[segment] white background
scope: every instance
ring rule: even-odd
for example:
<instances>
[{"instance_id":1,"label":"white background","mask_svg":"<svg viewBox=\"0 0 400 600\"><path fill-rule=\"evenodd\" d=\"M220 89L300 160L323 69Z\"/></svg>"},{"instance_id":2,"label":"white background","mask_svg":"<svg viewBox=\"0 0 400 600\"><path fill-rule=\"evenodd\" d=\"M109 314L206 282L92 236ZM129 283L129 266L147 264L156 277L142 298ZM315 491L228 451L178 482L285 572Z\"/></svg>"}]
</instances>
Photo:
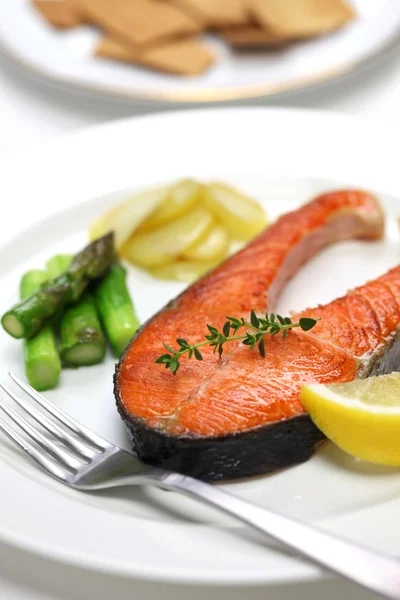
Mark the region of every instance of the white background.
<instances>
[{"instance_id":1,"label":"white background","mask_svg":"<svg viewBox=\"0 0 400 600\"><path fill-rule=\"evenodd\" d=\"M113 101L75 95L65 91L56 89L33 79L17 71L2 59L0 65L0 157L4 157L14 152L31 148L37 144L54 138L60 134L105 121L145 113L155 109L145 105L140 107L120 101ZM328 84L317 90L304 92L271 100L269 104L288 106L337 110L384 120L392 125L394 135L400 135L400 48L387 57L373 66L339 82Z\"/></svg>"},{"instance_id":2,"label":"white background","mask_svg":"<svg viewBox=\"0 0 400 600\"><path fill-rule=\"evenodd\" d=\"M24 151L66 133L101 122L148 112L148 107L138 108L126 103L77 96L53 88L29 78L4 62L0 62L0 159L19 151ZM0 600L84 600L92 598L120 600L131 597L129 581L115 579L53 564L6 547L0 544ZM393 136L400 137L400 49L380 63L346 80L327 85L323 88L271 101L271 104L337 110L365 116L372 119L379 119L393 128ZM367 600L375 596L356 590L347 583L329 582L287 589L253 589L250 593L235 589L226 596L221 592L219 600L235 600L246 596L249 600L265 598L268 593L268 600L309 600L323 598L330 600L340 597L344 599ZM171 599L178 600L189 596L194 600L211 596L208 592L197 590L181 590L165 587L162 592L147 584L143 588L140 600ZM368 130L366 129L364 142L368 145ZM343 144L351 144L351 139L344 139ZM385 160L385 151L383 147L381 160Z\"/></svg>"}]
</instances>

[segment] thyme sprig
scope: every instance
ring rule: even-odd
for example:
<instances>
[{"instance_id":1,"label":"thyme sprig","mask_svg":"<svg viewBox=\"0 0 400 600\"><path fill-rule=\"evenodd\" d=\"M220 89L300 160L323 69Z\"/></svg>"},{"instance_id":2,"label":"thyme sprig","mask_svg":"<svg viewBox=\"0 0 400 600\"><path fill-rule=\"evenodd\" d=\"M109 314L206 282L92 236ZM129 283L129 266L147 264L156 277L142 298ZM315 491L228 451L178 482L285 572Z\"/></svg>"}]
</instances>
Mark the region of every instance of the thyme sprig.
<instances>
[{"instance_id":1,"label":"thyme sprig","mask_svg":"<svg viewBox=\"0 0 400 600\"><path fill-rule=\"evenodd\" d=\"M253 310L250 315L250 320L226 316L227 320L220 331L214 326L207 324L209 334L204 336L204 341L191 345L185 338L177 338L178 350L164 343L164 347L168 352L157 358L155 362L163 365L175 375L180 367L180 360L183 355L187 355L188 359L194 358L199 361L203 360L203 356L199 348L206 346L213 346L213 352L222 356L225 344L232 341L241 340L253 350L256 345L261 356L265 358L265 335L275 336L281 332L285 340L289 330L300 327L302 331L309 331L314 327L319 319L302 317L296 324L290 318L266 312L265 317L258 317ZM242 334L238 334L243 328L247 330Z\"/></svg>"}]
</instances>

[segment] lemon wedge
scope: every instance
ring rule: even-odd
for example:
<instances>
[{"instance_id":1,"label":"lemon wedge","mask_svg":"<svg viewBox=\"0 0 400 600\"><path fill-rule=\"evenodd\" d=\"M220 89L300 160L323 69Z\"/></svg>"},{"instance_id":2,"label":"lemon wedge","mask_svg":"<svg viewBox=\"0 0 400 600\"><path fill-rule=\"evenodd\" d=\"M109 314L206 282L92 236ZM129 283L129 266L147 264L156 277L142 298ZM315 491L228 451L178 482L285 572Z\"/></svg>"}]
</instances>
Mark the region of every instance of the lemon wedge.
<instances>
[{"instance_id":1,"label":"lemon wedge","mask_svg":"<svg viewBox=\"0 0 400 600\"><path fill-rule=\"evenodd\" d=\"M315 424L327 437L345 451L354 456L378 464L396 466L400 466L400 372L395 372L389 375L379 376L356 380L348 383L327 385L321 384L303 385L300 398L301 402Z\"/></svg>"}]
</instances>

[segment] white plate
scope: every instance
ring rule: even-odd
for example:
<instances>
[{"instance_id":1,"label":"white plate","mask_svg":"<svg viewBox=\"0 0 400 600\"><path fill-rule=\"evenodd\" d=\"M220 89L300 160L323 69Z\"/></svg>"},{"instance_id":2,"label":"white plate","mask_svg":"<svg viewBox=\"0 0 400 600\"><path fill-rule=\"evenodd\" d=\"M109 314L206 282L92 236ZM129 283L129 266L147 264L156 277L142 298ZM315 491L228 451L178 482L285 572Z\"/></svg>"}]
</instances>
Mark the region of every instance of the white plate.
<instances>
[{"instance_id":1,"label":"white plate","mask_svg":"<svg viewBox=\"0 0 400 600\"><path fill-rule=\"evenodd\" d=\"M350 287L378 275L398 262L399 241L395 218L400 212L399 202L393 198L400 193L396 146L391 133L365 121L328 113L258 109L227 109L152 116L105 125L66 138L1 164L0 193L3 219L0 224L1 312L15 300L19 277L27 268L40 267L49 256L57 252L74 251L84 243L87 226L100 211L137 188L185 176L224 178L264 201L272 216L299 205L317 192L342 185L357 185L380 191L388 217L387 239L375 244L351 242L330 248L308 264L287 287L277 308L283 311L330 300ZM153 489L130 489L83 495L67 489L44 475L0 438L0 474L1 488L0 539L44 555L97 569L149 579L237 585L314 579L323 576L317 569L263 543L243 526L176 494ZM397 524L400 507L400 483L399 470L376 467L352 459L328 443L308 463L271 475L224 486L236 494L326 527L377 548L400 554ZM47 394L54 402L108 439L127 448L125 429L116 412L112 391L113 360L110 356L104 365L63 373L60 388ZM181 285L156 281L138 270L130 269L130 286L142 320L148 317L181 289ZM21 344L0 331L0 379L5 380L8 369L22 374Z\"/></svg>"},{"instance_id":2,"label":"white plate","mask_svg":"<svg viewBox=\"0 0 400 600\"><path fill-rule=\"evenodd\" d=\"M210 37L209 42L217 56L216 64L206 74L192 78L185 78L158 73L138 67L120 64L93 58L92 50L99 36L98 32L89 27L81 27L71 31L59 32L49 27L35 11L28 0L3 0L0 4L0 49L21 67L33 75L76 91L83 91L139 101L172 102L180 103L197 102L214 102L270 96L319 84L351 72L377 58L396 46L400 40L400 14L397 0L348 0L355 8L359 17L346 28L327 36L294 45L281 51L237 52L231 50L218 39Z\"/></svg>"}]
</instances>

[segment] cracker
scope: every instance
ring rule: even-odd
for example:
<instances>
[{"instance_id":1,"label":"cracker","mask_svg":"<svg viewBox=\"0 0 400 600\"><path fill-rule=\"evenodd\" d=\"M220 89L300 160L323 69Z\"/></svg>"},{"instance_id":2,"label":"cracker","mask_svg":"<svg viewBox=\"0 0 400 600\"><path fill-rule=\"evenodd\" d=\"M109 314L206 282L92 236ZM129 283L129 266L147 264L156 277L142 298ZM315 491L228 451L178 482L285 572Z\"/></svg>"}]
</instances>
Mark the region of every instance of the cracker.
<instances>
[{"instance_id":1,"label":"cracker","mask_svg":"<svg viewBox=\"0 0 400 600\"><path fill-rule=\"evenodd\" d=\"M344 25L355 16L351 8L342 0L248 0L250 12L261 26L282 36L292 39L298 39L316 36L339 28Z\"/></svg>"},{"instance_id":2,"label":"cracker","mask_svg":"<svg viewBox=\"0 0 400 600\"><path fill-rule=\"evenodd\" d=\"M169 0L170 2L184 10L202 23L206 27L221 27L233 25L244 25L250 23L249 9L248 11L247 0Z\"/></svg>"},{"instance_id":3,"label":"cracker","mask_svg":"<svg viewBox=\"0 0 400 600\"><path fill-rule=\"evenodd\" d=\"M207 47L200 43L194 38L183 39L166 42L158 46L143 50L135 50L110 37L105 37L100 42L95 51L95 54L100 57L145 66L158 70L170 73L184 75L198 75L207 69L214 61L214 57Z\"/></svg>"},{"instance_id":4,"label":"cracker","mask_svg":"<svg viewBox=\"0 0 400 600\"><path fill-rule=\"evenodd\" d=\"M102 28L112 37L120 40L124 44L134 47L149 45L157 43L162 40L175 37L188 35L199 32L202 28L197 21L176 7L160 0L82 0L84 12L89 19Z\"/></svg>"},{"instance_id":5,"label":"cracker","mask_svg":"<svg viewBox=\"0 0 400 600\"><path fill-rule=\"evenodd\" d=\"M268 30L262 28L256 25L247 25L249 26L237 27L232 27L223 29L219 32L224 40L231 45L235 47L245 47L249 48L266 47L273 48L282 46L288 42L287 38Z\"/></svg>"},{"instance_id":6,"label":"cracker","mask_svg":"<svg viewBox=\"0 0 400 600\"><path fill-rule=\"evenodd\" d=\"M52 26L59 29L65 29L74 27L85 22L85 20L79 10L77 4L72 0L33 0L33 4L35 7L48 22Z\"/></svg>"}]
</instances>

